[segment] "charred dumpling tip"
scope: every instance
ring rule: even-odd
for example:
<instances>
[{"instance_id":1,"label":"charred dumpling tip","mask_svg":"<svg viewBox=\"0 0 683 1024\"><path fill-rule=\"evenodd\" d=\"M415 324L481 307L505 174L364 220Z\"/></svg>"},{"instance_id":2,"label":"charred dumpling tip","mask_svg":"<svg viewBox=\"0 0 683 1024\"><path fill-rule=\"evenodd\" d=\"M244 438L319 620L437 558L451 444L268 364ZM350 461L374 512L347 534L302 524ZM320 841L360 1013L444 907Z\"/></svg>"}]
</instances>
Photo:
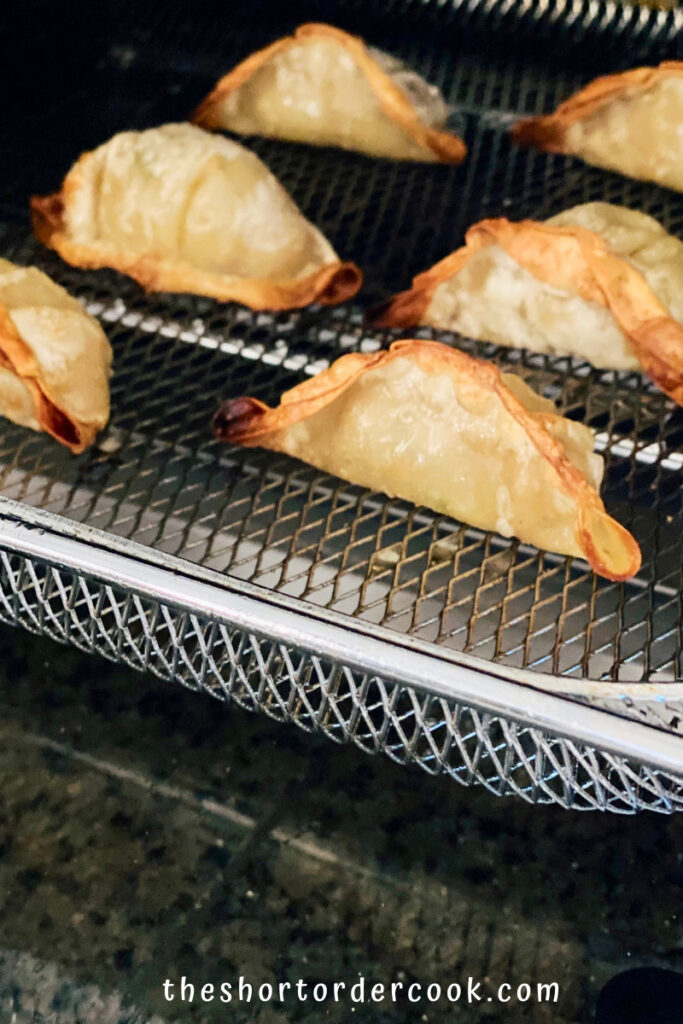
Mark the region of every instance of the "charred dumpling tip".
<instances>
[{"instance_id":1,"label":"charred dumpling tip","mask_svg":"<svg viewBox=\"0 0 683 1024\"><path fill-rule=\"evenodd\" d=\"M221 405L214 415L212 421L212 431L216 440L223 441L230 443L235 438L242 436L253 428L254 424L262 418L267 407L254 398L244 397L239 397L227 401Z\"/></svg>"}]
</instances>

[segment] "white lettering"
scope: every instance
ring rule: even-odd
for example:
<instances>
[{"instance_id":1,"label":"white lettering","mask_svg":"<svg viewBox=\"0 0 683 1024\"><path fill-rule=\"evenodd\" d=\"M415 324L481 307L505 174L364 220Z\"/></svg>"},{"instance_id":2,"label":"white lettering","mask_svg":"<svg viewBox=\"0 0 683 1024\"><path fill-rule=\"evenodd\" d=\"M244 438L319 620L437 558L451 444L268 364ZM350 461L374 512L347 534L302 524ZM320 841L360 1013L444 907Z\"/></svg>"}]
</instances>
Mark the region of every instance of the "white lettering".
<instances>
[{"instance_id":1,"label":"white lettering","mask_svg":"<svg viewBox=\"0 0 683 1024\"><path fill-rule=\"evenodd\" d=\"M334 995L334 1001L337 1002L339 1001L339 991L346 988L346 984L343 982L336 982L333 987Z\"/></svg>"},{"instance_id":2,"label":"white lettering","mask_svg":"<svg viewBox=\"0 0 683 1024\"><path fill-rule=\"evenodd\" d=\"M365 1002L365 980L364 976L361 976L359 981L352 986L350 993L351 998L353 1002Z\"/></svg>"},{"instance_id":3,"label":"white lettering","mask_svg":"<svg viewBox=\"0 0 683 1024\"><path fill-rule=\"evenodd\" d=\"M482 997L478 993L482 983L476 982L470 977L468 979L467 996L470 1003L475 999L480 1002Z\"/></svg>"},{"instance_id":4,"label":"white lettering","mask_svg":"<svg viewBox=\"0 0 683 1024\"><path fill-rule=\"evenodd\" d=\"M537 998L538 1002L552 1002L557 1003L559 1000L559 984L556 982L547 984L541 983L537 983Z\"/></svg>"},{"instance_id":5,"label":"white lettering","mask_svg":"<svg viewBox=\"0 0 683 1024\"><path fill-rule=\"evenodd\" d=\"M491 1002L495 991L498 1002L505 1004L515 999L523 1004L535 999L538 1004L559 1002L560 986L558 982L540 983L502 983L495 989L488 987L489 981L478 981L470 977L460 983L452 982L446 986L436 982L412 982L397 981L390 983L368 982L366 992L366 977L359 971L353 983L334 980L311 982L312 1001L320 1004L333 999L336 1004L345 999L354 1004L374 1003L379 1004L390 999L395 1004L405 999L413 1005L427 999L432 1004L447 1000L451 1003L463 1002L466 994L468 1003ZM308 982L302 979L292 982L268 983L250 983L242 974L235 982L209 983L191 983L184 974L177 982L167 978L161 981L164 1001L171 1002L177 998L184 1003L194 1003L195 996L204 1003L209 1003L220 997L222 1003L241 1002L252 1003L255 999L263 1003L269 1003L274 1000L282 1003L295 997L301 1003L307 1002L309 995Z\"/></svg>"},{"instance_id":6,"label":"white lettering","mask_svg":"<svg viewBox=\"0 0 683 1024\"><path fill-rule=\"evenodd\" d=\"M441 986L437 983L433 983L428 986L427 991L427 997L429 1001L433 1002L437 1002L441 997ZM432 994L434 990L435 990L435 994Z\"/></svg>"}]
</instances>

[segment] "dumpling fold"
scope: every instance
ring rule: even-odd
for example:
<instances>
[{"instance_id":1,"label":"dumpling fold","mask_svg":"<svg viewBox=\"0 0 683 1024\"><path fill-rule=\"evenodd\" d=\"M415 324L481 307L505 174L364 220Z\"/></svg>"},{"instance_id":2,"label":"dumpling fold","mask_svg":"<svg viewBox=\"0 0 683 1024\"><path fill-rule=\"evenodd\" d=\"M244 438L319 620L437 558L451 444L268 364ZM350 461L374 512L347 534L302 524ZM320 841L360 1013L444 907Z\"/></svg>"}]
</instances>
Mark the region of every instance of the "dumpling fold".
<instances>
[{"instance_id":1,"label":"dumpling fold","mask_svg":"<svg viewBox=\"0 0 683 1024\"><path fill-rule=\"evenodd\" d=\"M75 453L81 452L92 443L98 431L106 425L109 417L109 382L112 354L108 340L98 322L86 312L79 302L37 268L18 266L6 260L0 260L0 414L20 425L48 433Z\"/></svg>"},{"instance_id":2,"label":"dumpling fold","mask_svg":"<svg viewBox=\"0 0 683 1024\"><path fill-rule=\"evenodd\" d=\"M366 46L362 39L325 24L304 24L291 36L282 38L247 58L220 80L196 111L193 120L202 127L353 150L375 157L412 161L457 163L464 159L467 150L461 139L445 130L449 110L437 87L430 85L396 58Z\"/></svg>"},{"instance_id":3,"label":"dumpling fold","mask_svg":"<svg viewBox=\"0 0 683 1024\"><path fill-rule=\"evenodd\" d=\"M458 332L468 337L555 355L569 355L586 360L596 367L620 370L640 369L677 403L683 405L683 242L667 233L657 221L643 213L604 203L591 203L568 210L546 222L511 222L504 218L484 220L467 230L465 245L414 279L411 289L390 300L370 315L374 326L397 327L427 325Z\"/></svg>"},{"instance_id":4,"label":"dumpling fold","mask_svg":"<svg viewBox=\"0 0 683 1024\"><path fill-rule=\"evenodd\" d=\"M554 113L522 120L512 129L514 142L550 152L576 156L591 164L683 192L683 61L666 61L655 67L642 67L622 73L599 77L561 104Z\"/></svg>"},{"instance_id":5,"label":"dumpling fold","mask_svg":"<svg viewBox=\"0 0 683 1024\"><path fill-rule=\"evenodd\" d=\"M302 215L293 200L257 156L231 140L210 134L190 124L171 124L140 132L124 132L79 158L67 175L59 194L32 200L34 230L39 239L73 265L92 268L111 267L131 276L149 291L188 292L242 303L254 309L290 309L316 302L338 304L357 292L363 277L354 263L342 263L322 233Z\"/></svg>"},{"instance_id":6,"label":"dumpling fold","mask_svg":"<svg viewBox=\"0 0 683 1024\"><path fill-rule=\"evenodd\" d=\"M598 493L603 471L603 460L593 452L593 434L587 426L557 415L553 403L535 394L519 377L500 373L496 367L437 342L404 339L379 353L344 355L323 372L282 395L279 407L271 408L252 397L228 401L214 416L214 434L220 441L281 451L354 483L423 505L479 528L517 537L544 550L585 558L594 571L614 580L626 579L638 572L641 551L632 536L607 514Z\"/></svg>"}]
</instances>

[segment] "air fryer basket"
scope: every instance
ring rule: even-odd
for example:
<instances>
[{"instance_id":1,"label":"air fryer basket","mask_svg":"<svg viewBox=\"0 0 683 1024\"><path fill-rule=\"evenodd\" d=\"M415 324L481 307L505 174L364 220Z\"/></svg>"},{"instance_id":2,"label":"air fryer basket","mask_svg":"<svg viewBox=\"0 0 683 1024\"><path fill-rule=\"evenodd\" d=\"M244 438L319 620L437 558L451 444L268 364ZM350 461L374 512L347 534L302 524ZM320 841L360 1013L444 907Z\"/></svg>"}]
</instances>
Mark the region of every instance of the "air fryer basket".
<instances>
[{"instance_id":1,"label":"air fryer basket","mask_svg":"<svg viewBox=\"0 0 683 1024\"><path fill-rule=\"evenodd\" d=\"M401 335L364 328L363 310L459 245L468 225L486 216L541 219L577 203L599 199L643 209L676 235L683 231L683 201L680 195L563 159L514 148L505 131L519 114L546 111L595 74L675 55L682 11L665 12L611 4L426 3L317 4L313 15L362 33L369 42L397 54L442 87L470 153L461 167L404 164L259 139L247 139L344 258L354 259L366 273L363 293L345 306L267 315L193 296L149 295L113 271L83 272L66 265L32 239L26 213L28 195L53 190L76 155L122 129L184 119L217 77L240 58L310 17L311 8L199 9L123 8L116 23L93 28L87 73L59 84L59 76L27 99L27 112L5 128L0 183L0 253L21 263L34 262L83 299L107 330L115 351L111 423L97 446L77 459L48 439L3 422L0 432L0 534L3 617L26 626L342 738L502 791L574 806L671 809L682 803L683 740L674 740L683 710L681 623L683 414L639 374L601 372L569 359L538 356L420 329L404 336L436 337L515 370L572 417L592 425L606 462L603 496L608 510L634 533L644 553L638 578L622 585L596 578L582 561L553 556L334 479L286 457L219 446L210 439L209 418L220 400L245 393L276 403L279 394L349 350L375 350ZM235 609L243 597L255 618Z\"/></svg>"}]
</instances>

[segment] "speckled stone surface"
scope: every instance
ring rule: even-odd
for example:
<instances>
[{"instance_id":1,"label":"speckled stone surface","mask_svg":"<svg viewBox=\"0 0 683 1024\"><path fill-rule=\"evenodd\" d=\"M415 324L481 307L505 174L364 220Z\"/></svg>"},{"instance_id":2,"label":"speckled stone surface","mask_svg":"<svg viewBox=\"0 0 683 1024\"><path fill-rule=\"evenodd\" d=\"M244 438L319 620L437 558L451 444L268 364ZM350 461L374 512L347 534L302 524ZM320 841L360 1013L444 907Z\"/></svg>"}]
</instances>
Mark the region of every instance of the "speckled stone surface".
<instances>
[{"instance_id":1,"label":"speckled stone surface","mask_svg":"<svg viewBox=\"0 0 683 1024\"><path fill-rule=\"evenodd\" d=\"M328 1021L532 1021L568 1024L590 1020L598 988L615 973L640 963L683 968L683 928L679 914L683 877L683 821L650 814L627 818L530 807L367 756L135 673L2 627L0 674L0 1019L15 1024L159 1024L254 1021L264 1024ZM559 981L558 1005L484 1003L473 1007L436 1004L358 1006L288 1002L269 1006L166 1002L163 979L219 984L245 974L252 983L356 981L360 972L370 984L396 981L446 984L473 976L492 988L505 981Z\"/></svg>"}]
</instances>

